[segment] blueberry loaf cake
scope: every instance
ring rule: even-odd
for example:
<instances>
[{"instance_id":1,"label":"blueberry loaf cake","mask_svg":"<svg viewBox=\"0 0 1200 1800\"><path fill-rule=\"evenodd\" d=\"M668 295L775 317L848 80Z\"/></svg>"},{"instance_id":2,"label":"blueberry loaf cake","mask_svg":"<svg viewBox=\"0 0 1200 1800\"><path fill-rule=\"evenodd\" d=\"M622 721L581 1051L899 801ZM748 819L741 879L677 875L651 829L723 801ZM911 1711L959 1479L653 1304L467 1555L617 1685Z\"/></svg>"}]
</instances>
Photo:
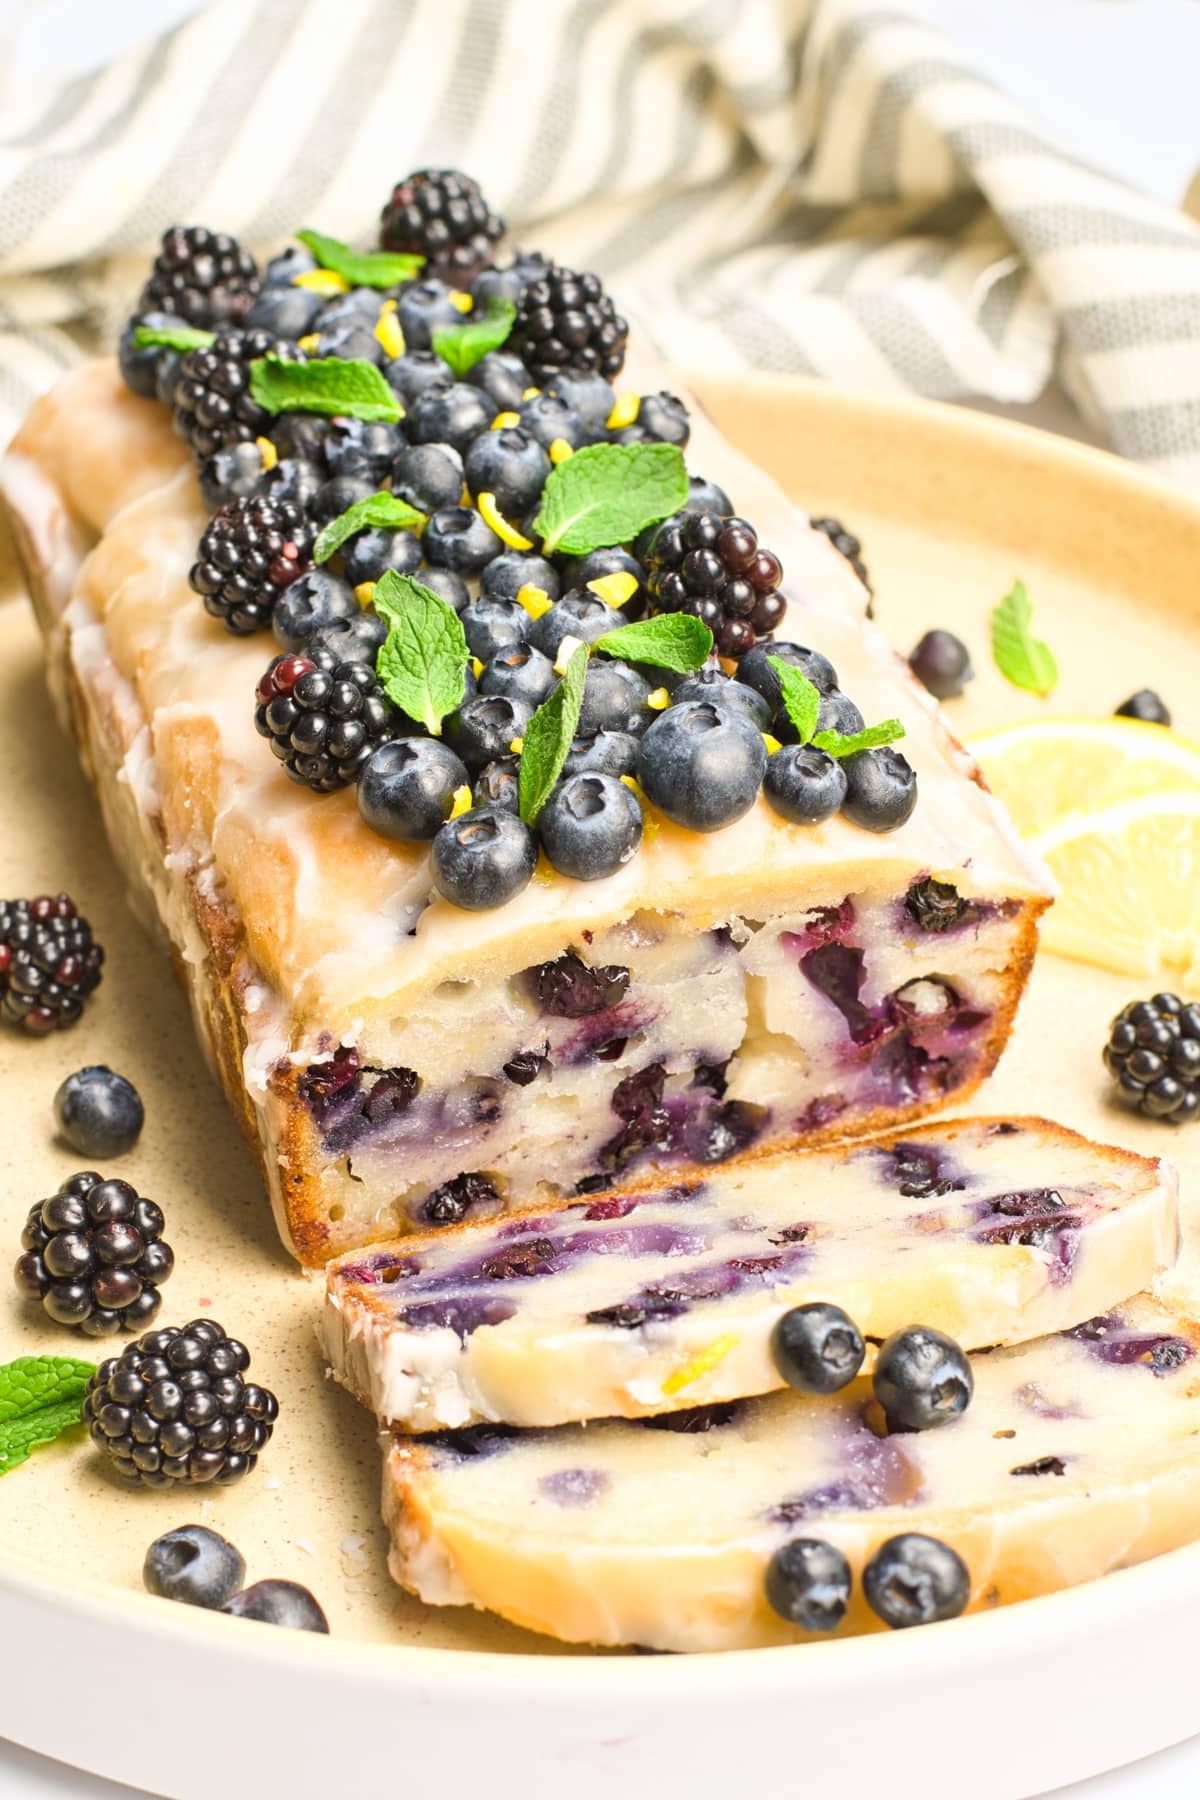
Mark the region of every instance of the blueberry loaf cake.
<instances>
[{"instance_id":1,"label":"blueberry loaf cake","mask_svg":"<svg viewBox=\"0 0 1200 1800\"><path fill-rule=\"evenodd\" d=\"M816 1301L839 1305L866 1339L882 1340L917 1318L971 1350L1041 1336L1107 1311L1174 1261L1178 1234L1176 1176L1170 1165L1097 1144L1042 1120L981 1120L953 1123L807 1155L764 1157L637 1194L587 1198L555 1211L396 1240L337 1260L329 1266L322 1336L334 1373L387 1424L418 1431L491 1422L534 1428L612 1416L641 1417L763 1393L784 1383L771 1340L787 1311Z\"/></svg>"},{"instance_id":2,"label":"blueberry loaf cake","mask_svg":"<svg viewBox=\"0 0 1200 1800\"><path fill-rule=\"evenodd\" d=\"M928 697L864 616L868 593L834 543L674 396L616 389L627 328L596 281L529 258L486 268L461 289L404 251L358 255L307 232L262 274L239 259L237 293L214 292L184 233L150 283L115 364L86 366L38 403L3 464L3 483L45 632L54 690L78 740L118 853L167 931L209 1053L261 1159L284 1239L311 1266L370 1242L616 1187L644 1187L736 1157L886 1130L972 1092L1006 1042L1050 890ZM501 310L511 337L476 361L469 331Z\"/></svg>"}]
</instances>

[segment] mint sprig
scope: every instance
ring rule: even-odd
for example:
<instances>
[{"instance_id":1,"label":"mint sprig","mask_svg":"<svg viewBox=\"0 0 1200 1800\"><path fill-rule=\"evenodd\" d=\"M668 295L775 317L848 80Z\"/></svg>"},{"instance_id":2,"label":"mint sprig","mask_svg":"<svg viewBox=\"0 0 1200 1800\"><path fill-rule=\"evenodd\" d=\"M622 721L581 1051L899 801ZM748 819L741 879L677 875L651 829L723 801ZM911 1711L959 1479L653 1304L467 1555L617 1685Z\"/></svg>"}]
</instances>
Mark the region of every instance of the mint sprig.
<instances>
[{"instance_id":1,"label":"mint sprig","mask_svg":"<svg viewBox=\"0 0 1200 1800\"><path fill-rule=\"evenodd\" d=\"M134 343L137 348L165 347L183 353L198 348L207 348L214 340L214 332L181 324L161 327L139 324L134 330Z\"/></svg>"},{"instance_id":2,"label":"mint sprig","mask_svg":"<svg viewBox=\"0 0 1200 1800\"><path fill-rule=\"evenodd\" d=\"M324 527L318 535L313 546L313 560L319 564L325 562L350 537L363 528L398 530L416 529L424 525L427 516L403 500L385 491L380 491L358 501Z\"/></svg>"},{"instance_id":3,"label":"mint sprig","mask_svg":"<svg viewBox=\"0 0 1200 1800\"><path fill-rule=\"evenodd\" d=\"M460 324L439 326L432 333L432 348L449 366L456 378L461 379L486 355L500 348L508 338L516 315L514 302L494 294L489 298L482 316L466 316Z\"/></svg>"},{"instance_id":4,"label":"mint sprig","mask_svg":"<svg viewBox=\"0 0 1200 1800\"><path fill-rule=\"evenodd\" d=\"M580 555L628 541L646 527L683 508L688 498L688 478L683 455L676 446L656 442L630 445L597 444L580 449L553 469L545 484L534 528L544 540L543 551Z\"/></svg>"},{"instance_id":5,"label":"mint sprig","mask_svg":"<svg viewBox=\"0 0 1200 1800\"><path fill-rule=\"evenodd\" d=\"M518 797L520 818L529 826L535 823L558 779L578 726L588 663L588 646L580 644L569 658L561 681L535 712L524 730L518 777Z\"/></svg>"},{"instance_id":6,"label":"mint sprig","mask_svg":"<svg viewBox=\"0 0 1200 1800\"><path fill-rule=\"evenodd\" d=\"M267 412L303 411L332 416L351 416L370 421L396 422L403 417L403 407L376 365L364 359L323 358L301 363L270 355L251 362L250 387L253 400Z\"/></svg>"},{"instance_id":7,"label":"mint sprig","mask_svg":"<svg viewBox=\"0 0 1200 1800\"><path fill-rule=\"evenodd\" d=\"M384 252L359 253L337 239L310 229L303 229L294 234L313 254L320 266L344 278L353 287L390 288L415 278L427 260L421 255Z\"/></svg>"},{"instance_id":8,"label":"mint sprig","mask_svg":"<svg viewBox=\"0 0 1200 1800\"><path fill-rule=\"evenodd\" d=\"M440 735L442 719L461 705L465 694L465 674L468 652L462 625L455 611L438 595L411 576L388 569L376 585L373 602L376 613L386 620L390 631L376 658L376 672L391 700L412 719L424 725L434 736Z\"/></svg>"},{"instance_id":9,"label":"mint sprig","mask_svg":"<svg viewBox=\"0 0 1200 1800\"><path fill-rule=\"evenodd\" d=\"M1058 683L1059 669L1053 653L1045 642L1033 636L1031 630L1033 610L1025 583L1019 578L991 613L991 637L993 658L1001 674L1013 685L1042 697L1047 697Z\"/></svg>"},{"instance_id":10,"label":"mint sprig","mask_svg":"<svg viewBox=\"0 0 1200 1800\"><path fill-rule=\"evenodd\" d=\"M82 1400L89 1377L95 1372L95 1365L78 1359L49 1356L26 1356L0 1367L0 1476L23 1463L35 1447L52 1441L81 1420Z\"/></svg>"},{"instance_id":11,"label":"mint sprig","mask_svg":"<svg viewBox=\"0 0 1200 1800\"><path fill-rule=\"evenodd\" d=\"M779 677L784 708L801 745L810 745L840 760L864 750L883 746L904 737L906 728L899 719L892 718L852 734L845 734L835 731L816 732L821 702L820 691L802 672L778 657L769 655L768 661Z\"/></svg>"},{"instance_id":12,"label":"mint sprig","mask_svg":"<svg viewBox=\"0 0 1200 1800\"><path fill-rule=\"evenodd\" d=\"M615 657L686 673L701 667L711 653L714 640L711 630L700 619L688 614L670 613L633 623L604 634L592 645L593 650Z\"/></svg>"}]
</instances>

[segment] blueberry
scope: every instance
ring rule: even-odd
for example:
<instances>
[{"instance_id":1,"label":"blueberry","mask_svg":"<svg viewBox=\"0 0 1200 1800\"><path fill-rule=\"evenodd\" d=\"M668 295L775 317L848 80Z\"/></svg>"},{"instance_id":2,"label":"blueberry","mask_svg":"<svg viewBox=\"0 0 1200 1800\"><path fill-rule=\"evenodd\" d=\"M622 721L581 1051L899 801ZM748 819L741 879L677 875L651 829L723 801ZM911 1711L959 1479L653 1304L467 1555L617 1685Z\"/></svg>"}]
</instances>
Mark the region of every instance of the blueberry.
<instances>
[{"instance_id":1,"label":"blueberry","mask_svg":"<svg viewBox=\"0 0 1200 1800\"><path fill-rule=\"evenodd\" d=\"M939 1539L917 1533L905 1533L888 1539L864 1567L862 1578L864 1597L877 1616L896 1630L956 1617L964 1611L970 1595L970 1573L958 1554Z\"/></svg>"},{"instance_id":2,"label":"blueberry","mask_svg":"<svg viewBox=\"0 0 1200 1800\"><path fill-rule=\"evenodd\" d=\"M786 1543L771 1559L766 1570L765 1587L768 1603L780 1617L811 1632L827 1632L835 1630L843 1619L851 1595L852 1577L850 1565L843 1553L827 1541L801 1538Z\"/></svg>"},{"instance_id":3,"label":"blueberry","mask_svg":"<svg viewBox=\"0 0 1200 1800\"><path fill-rule=\"evenodd\" d=\"M781 681L768 659L774 657L797 669L824 694L837 687L837 674L832 664L819 652L788 642L771 642L757 645L742 657L738 665L738 680L761 694L775 713L781 706Z\"/></svg>"},{"instance_id":4,"label":"blueberry","mask_svg":"<svg viewBox=\"0 0 1200 1800\"><path fill-rule=\"evenodd\" d=\"M844 736L852 736L864 728L865 720L860 710L850 698L837 687L821 694L816 728L818 732L832 731ZM782 719L776 726L776 734L781 735Z\"/></svg>"},{"instance_id":5,"label":"blueberry","mask_svg":"<svg viewBox=\"0 0 1200 1800\"><path fill-rule=\"evenodd\" d=\"M174 407L175 390L180 374L182 359L182 353L160 348L154 367L154 389L156 398L169 407Z\"/></svg>"},{"instance_id":6,"label":"blueberry","mask_svg":"<svg viewBox=\"0 0 1200 1800\"><path fill-rule=\"evenodd\" d=\"M427 387L416 399L410 408L406 422L409 437L414 444L447 443L463 454L478 435L490 426L493 415L483 395L476 389L464 383L453 383L446 387Z\"/></svg>"},{"instance_id":7,"label":"blueberry","mask_svg":"<svg viewBox=\"0 0 1200 1800\"><path fill-rule=\"evenodd\" d=\"M431 859L434 882L440 894L450 903L466 910L486 910L501 906L527 886L537 862L537 846L532 831L512 812L478 807L443 825L433 840Z\"/></svg>"},{"instance_id":8,"label":"blueberry","mask_svg":"<svg viewBox=\"0 0 1200 1800\"><path fill-rule=\"evenodd\" d=\"M803 825L814 825L836 813L844 802L847 790L847 776L841 763L827 753L811 746L787 745L769 758L763 784L765 797L778 814L791 822Z\"/></svg>"},{"instance_id":9,"label":"blueberry","mask_svg":"<svg viewBox=\"0 0 1200 1800\"><path fill-rule=\"evenodd\" d=\"M823 1395L834 1393L847 1385L858 1373L865 1355L865 1343L856 1325L841 1308L829 1303L812 1302L792 1308L779 1318L772 1337L772 1353L776 1368L790 1387L802 1392Z\"/></svg>"},{"instance_id":10,"label":"blueberry","mask_svg":"<svg viewBox=\"0 0 1200 1800\"><path fill-rule=\"evenodd\" d=\"M473 775L487 763L511 752L512 740L522 736L533 710L526 702L509 697L481 694L467 701L446 720L445 739Z\"/></svg>"},{"instance_id":11,"label":"blueberry","mask_svg":"<svg viewBox=\"0 0 1200 1800\"><path fill-rule=\"evenodd\" d=\"M334 653L338 661L366 661L373 664L388 633L386 622L374 612L359 610L353 616L337 619L315 630L307 642L306 651L313 652L326 647Z\"/></svg>"},{"instance_id":12,"label":"blueberry","mask_svg":"<svg viewBox=\"0 0 1200 1800\"><path fill-rule=\"evenodd\" d=\"M646 795L674 822L694 831L712 831L729 824L751 809L764 776L768 756L761 735L746 720L708 700L669 708L650 727L642 739L639 754L639 778Z\"/></svg>"},{"instance_id":13,"label":"blueberry","mask_svg":"<svg viewBox=\"0 0 1200 1800\"><path fill-rule=\"evenodd\" d=\"M261 491L264 475L262 455L256 442L241 442L218 451L201 464L198 477L202 500L206 508L214 512L228 500L236 498L251 498Z\"/></svg>"},{"instance_id":14,"label":"blueberry","mask_svg":"<svg viewBox=\"0 0 1200 1800\"><path fill-rule=\"evenodd\" d=\"M1134 693L1116 709L1116 715L1170 727L1172 721L1170 711L1159 695L1153 690L1145 688Z\"/></svg>"},{"instance_id":15,"label":"blueberry","mask_svg":"<svg viewBox=\"0 0 1200 1800\"><path fill-rule=\"evenodd\" d=\"M450 299L451 288L440 280L429 279L408 285L397 297L397 315L408 352L431 350L433 332L443 326L461 326L464 317Z\"/></svg>"},{"instance_id":16,"label":"blueberry","mask_svg":"<svg viewBox=\"0 0 1200 1800\"><path fill-rule=\"evenodd\" d=\"M367 322L373 329L379 320L383 297L378 289L367 287L358 287L323 300L319 321L320 328L333 328L344 324Z\"/></svg>"},{"instance_id":17,"label":"blueberry","mask_svg":"<svg viewBox=\"0 0 1200 1800\"><path fill-rule=\"evenodd\" d=\"M483 694L496 694L522 700L535 709L546 699L557 684L558 677L550 660L527 643L491 656L479 678L479 691Z\"/></svg>"},{"instance_id":18,"label":"blueberry","mask_svg":"<svg viewBox=\"0 0 1200 1800\"><path fill-rule=\"evenodd\" d=\"M844 759L842 763L847 779L847 796L842 808L844 815L853 823L874 832L886 832L899 828L911 815L917 802L917 776L906 758L889 746L859 752Z\"/></svg>"},{"instance_id":19,"label":"blueberry","mask_svg":"<svg viewBox=\"0 0 1200 1800\"><path fill-rule=\"evenodd\" d=\"M331 420L324 416L299 412L277 414L271 422L270 435L280 458L296 458L324 467L324 444L331 428Z\"/></svg>"},{"instance_id":20,"label":"blueberry","mask_svg":"<svg viewBox=\"0 0 1200 1800\"><path fill-rule=\"evenodd\" d=\"M532 377L520 358L511 352L500 350L486 353L465 377L466 381L486 395L496 412L515 410L520 406L527 390L534 385Z\"/></svg>"},{"instance_id":21,"label":"blueberry","mask_svg":"<svg viewBox=\"0 0 1200 1800\"><path fill-rule=\"evenodd\" d=\"M732 503L725 491L716 484L693 474L689 479L689 497L682 510L686 513L700 513L713 512L724 518L732 518L734 511Z\"/></svg>"},{"instance_id":22,"label":"blueberry","mask_svg":"<svg viewBox=\"0 0 1200 1800\"><path fill-rule=\"evenodd\" d=\"M258 492L273 500L292 500L306 511L310 510L313 500L326 478L324 471L316 462L297 456L284 456L259 479Z\"/></svg>"},{"instance_id":23,"label":"blueberry","mask_svg":"<svg viewBox=\"0 0 1200 1800\"><path fill-rule=\"evenodd\" d=\"M731 679L716 665L704 667L685 677L672 691L672 701L676 704L712 699L727 709L739 713L759 731L768 731L772 722L772 710L764 697L753 688L738 680Z\"/></svg>"},{"instance_id":24,"label":"blueberry","mask_svg":"<svg viewBox=\"0 0 1200 1800\"><path fill-rule=\"evenodd\" d=\"M525 251L517 249L508 263L487 268L475 277L469 286L477 305L494 296L509 299L515 304L525 287L533 281L545 278L551 266L540 251Z\"/></svg>"},{"instance_id":25,"label":"blueberry","mask_svg":"<svg viewBox=\"0 0 1200 1800\"><path fill-rule=\"evenodd\" d=\"M562 400L551 394L540 393L521 403L517 410L522 428L547 451L555 441L563 440L573 448L578 448L589 441L589 435L583 421L578 414Z\"/></svg>"},{"instance_id":26,"label":"blueberry","mask_svg":"<svg viewBox=\"0 0 1200 1800\"><path fill-rule=\"evenodd\" d=\"M472 494L491 493L501 514L510 519L521 519L538 501L552 466L545 450L529 433L517 426L482 432L465 450L464 463L467 484Z\"/></svg>"},{"instance_id":27,"label":"blueberry","mask_svg":"<svg viewBox=\"0 0 1200 1800\"><path fill-rule=\"evenodd\" d=\"M337 518L357 502L370 496L377 492L377 484L368 478L357 475L345 475L331 478L322 484L313 498L310 509L313 518L319 527Z\"/></svg>"},{"instance_id":28,"label":"blueberry","mask_svg":"<svg viewBox=\"0 0 1200 1800\"><path fill-rule=\"evenodd\" d=\"M507 550L495 557L483 568L480 578L480 589L482 594L514 599L523 586L533 586L543 591L551 601L557 600L561 590L559 573L552 563L535 553Z\"/></svg>"},{"instance_id":29,"label":"blueberry","mask_svg":"<svg viewBox=\"0 0 1200 1800\"><path fill-rule=\"evenodd\" d=\"M378 582L386 571L391 570L403 574L412 574L420 567L422 560L421 544L411 531L370 528L354 534L343 547L345 578L354 588L361 584Z\"/></svg>"},{"instance_id":30,"label":"blueberry","mask_svg":"<svg viewBox=\"0 0 1200 1800\"><path fill-rule=\"evenodd\" d=\"M571 636L589 645L608 632L618 629L626 622L621 613L585 590L570 590L530 627L529 640L553 661L557 660L559 649L566 638Z\"/></svg>"},{"instance_id":31,"label":"blueberry","mask_svg":"<svg viewBox=\"0 0 1200 1800\"><path fill-rule=\"evenodd\" d=\"M54 1116L59 1131L73 1149L86 1156L102 1159L125 1154L136 1144L144 1122L144 1107L137 1090L127 1079L102 1065L86 1067L68 1076L58 1088L53 1101Z\"/></svg>"},{"instance_id":32,"label":"blueberry","mask_svg":"<svg viewBox=\"0 0 1200 1800\"><path fill-rule=\"evenodd\" d=\"M412 445L399 453L393 464L391 485L393 494L427 514L460 504L465 479L462 459L458 451L447 444Z\"/></svg>"},{"instance_id":33,"label":"blueberry","mask_svg":"<svg viewBox=\"0 0 1200 1800\"><path fill-rule=\"evenodd\" d=\"M264 287L291 285L297 276L314 271L318 265L316 259L310 251L299 245L291 245L270 260L263 273Z\"/></svg>"},{"instance_id":34,"label":"blueberry","mask_svg":"<svg viewBox=\"0 0 1200 1800\"><path fill-rule=\"evenodd\" d=\"M235 1546L215 1532L201 1525L191 1524L173 1529L156 1539L147 1550L143 1567L143 1581L148 1592L163 1598L205 1608L220 1608L236 1593L245 1577L245 1560Z\"/></svg>"},{"instance_id":35,"label":"blueberry","mask_svg":"<svg viewBox=\"0 0 1200 1800\"><path fill-rule=\"evenodd\" d=\"M577 736L573 741L563 766L562 776L564 780L570 776L587 772L604 773L618 777L636 774L638 758L638 740L635 736L622 732L602 730L591 736Z\"/></svg>"},{"instance_id":36,"label":"blueberry","mask_svg":"<svg viewBox=\"0 0 1200 1800\"><path fill-rule=\"evenodd\" d=\"M420 583L439 596L457 613L461 614L470 600L470 593L462 577L450 569L426 566L420 573ZM468 692L473 691L471 684L473 679L471 669L467 668Z\"/></svg>"},{"instance_id":37,"label":"blueberry","mask_svg":"<svg viewBox=\"0 0 1200 1800\"><path fill-rule=\"evenodd\" d=\"M589 437L596 439L604 437L608 419L616 403L616 391L604 377L594 372L566 370L555 374L547 383L547 392L565 403L568 408L580 418Z\"/></svg>"},{"instance_id":38,"label":"blueberry","mask_svg":"<svg viewBox=\"0 0 1200 1800\"><path fill-rule=\"evenodd\" d=\"M249 1619L287 1628L329 1634L328 1620L318 1602L307 1588L287 1580L273 1579L260 1581L236 1594L221 1607L220 1611L235 1617Z\"/></svg>"},{"instance_id":39,"label":"blueberry","mask_svg":"<svg viewBox=\"0 0 1200 1800\"><path fill-rule=\"evenodd\" d=\"M554 790L539 816L538 827L543 849L553 866L561 873L583 881L603 878L631 860L638 850L644 829L640 804L628 786L614 776L601 773L585 773L569 777Z\"/></svg>"},{"instance_id":40,"label":"blueberry","mask_svg":"<svg viewBox=\"0 0 1200 1800\"><path fill-rule=\"evenodd\" d=\"M682 449L687 445L690 435L689 413L682 401L672 394L660 391L656 394L641 396L637 423L645 435L645 441L657 441L676 445Z\"/></svg>"},{"instance_id":41,"label":"blueberry","mask_svg":"<svg viewBox=\"0 0 1200 1800\"><path fill-rule=\"evenodd\" d=\"M310 570L288 585L275 601L272 613L272 630L282 650L293 653L302 651L315 631L336 621L350 619L358 615L360 609L349 582L320 567Z\"/></svg>"},{"instance_id":42,"label":"blueberry","mask_svg":"<svg viewBox=\"0 0 1200 1800\"><path fill-rule=\"evenodd\" d=\"M364 475L380 486L404 444L399 428L382 421L366 421L351 417L334 419L324 444L326 463L331 474Z\"/></svg>"},{"instance_id":43,"label":"blueberry","mask_svg":"<svg viewBox=\"0 0 1200 1800\"><path fill-rule=\"evenodd\" d=\"M524 646L531 623L528 613L517 601L487 596L471 601L460 614L468 647L473 656L485 662L501 654Z\"/></svg>"},{"instance_id":44,"label":"blueberry","mask_svg":"<svg viewBox=\"0 0 1200 1800\"><path fill-rule=\"evenodd\" d=\"M973 1376L968 1358L956 1342L932 1327L912 1326L893 1333L880 1348L872 1379L875 1394L889 1422L913 1430L927 1430L950 1423L965 1411L973 1394Z\"/></svg>"},{"instance_id":45,"label":"blueberry","mask_svg":"<svg viewBox=\"0 0 1200 1800\"><path fill-rule=\"evenodd\" d=\"M359 810L367 826L383 837L402 840L431 840L449 816L456 789L469 784L467 772L462 762L448 746L432 738L395 739L380 745L364 763L356 791Z\"/></svg>"},{"instance_id":46,"label":"blueberry","mask_svg":"<svg viewBox=\"0 0 1200 1800\"><path fill-rule=\"evenodd\" d=\"M474 508L454 505L430 515L422 539L425 556L431 564L449 569L462 576L477 575L499 552L501 541Z\"/></svg>"},{"instance_id":47,"label":"blueberry","mask_svg":"<svg viewBox=\"0 0 1200 1800\"><path fill-rule=\"evenodd\" d=\"M589 662L577 730L582 735L592 735L602 730L641 735L656 717L648 703L651 688L648 681L627 663L597 656Z\"/></svg>"},{"instance_id":48,"label":"blueberry","mask_svg":"<svg viewBox=\"0 0 1200 1800\"><path fill-rule=\"evenodd\" d=\"M272 284L263 288L256 298L243 323L246 330L266 329L272 336L296 340L311 332L322 305L321 296L307 288Z\"/></svg>"},{"instance_id":49,"label":"blueberry","mask_svg":"<svg viewBox=\"0 0 1200 1800\"><path fill-rule=\"evenodd\" d=\"M938 628L925 632L908 658L910 669L932 695L943 700L958 696L967 682L975 677L966 645L952 632Z\"/></svg>"},{"instance_id":50,"label":"blueberry","mask_svg":"<svg viewBox=\"0 0 1200 1800\"><path fill-rule=\"evenodd\" d=\"M387 360L385 351L370 322L362 318L343 320L331 326L319 328L316 357L364 361L378 365Z\"/></svg>"},{"instance_id":51,"label":"blueberry","mask_svg":"<svg viewBox=\"0 0 1200 1800\"><path fill-rule=\"evenodd\" d=\"M445 388L451 386L453 378L447 364L430 349L409 349L404 355L387 360L383 366L383 373L390 386L398 393L406 408L411 408L420 394L434 388Z\"/></svg>"},{"instance_id":52,"label":"blueberry","mask_svg":"<svg viewBox=\"0 0 1200 1800\"><path fill-rule=\"evenodd\" d=\"M519 760L514 754L488 762L475 778L472 788L472 798L477 807L492 808L515 813L519 812Z\"/></svg>"},{"instance_id":53,"label":"blueberry","mask_svg":"<svg viewBox=\"0 0 1200 1800\"><path fill-rule=\"evenodd\" d=\"M139 325L169 329L179 326L178 317L158 312L153 312L129 320L122 331L118 345L118 363L122 377L129 388L140 397L157 398L158 363L164 347L152 346L140 349L135 345L135 332Z\"/></svg>"},{"instance_id":54,"label":"blueberry","mask_svg":"<svg viewBox=\"0 0 1200 1800\"><path fill-rule=\"evenodd\" d=\"M564 577L568 588L586 588L590 582L615 573L628 573L634 577L640 589L645 587L646 573L642 565L631 553L620 546L594 550L584 556L567 559L564 565Z\"/></svg>"}]
</instances>

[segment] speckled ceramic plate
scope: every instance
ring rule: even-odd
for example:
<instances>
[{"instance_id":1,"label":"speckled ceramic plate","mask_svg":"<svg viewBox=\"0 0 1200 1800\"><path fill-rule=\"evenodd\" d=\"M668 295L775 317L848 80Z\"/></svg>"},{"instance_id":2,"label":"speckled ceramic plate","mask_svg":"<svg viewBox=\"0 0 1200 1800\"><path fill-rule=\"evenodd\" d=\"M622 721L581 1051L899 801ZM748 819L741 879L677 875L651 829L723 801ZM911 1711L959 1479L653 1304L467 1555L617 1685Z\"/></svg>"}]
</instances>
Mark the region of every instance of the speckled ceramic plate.
<instances>
[{"instance_id":1,"label":"speckled ceramic plate","mask_svg":"<svg viewBox=\"0 0 1200 1800\"><path fill-rule=\"evenodd\" d=\"M379 1460L370 1419L325 1379L310 1327L318 1294L281 1250L250 1159L203 1063L166 961L128 915L91 796L49 714L36 635L8 557L9 603L0 608L0 894L67 888L81 895L109 953L108 975L79 1032L38 1042L0 1033L0 1242L15 1247L25 1210L78 1163L53 1137L49 1100L62 1076L84 1061L106 1061L134 1078L148 1103L144 1139L119 1170L165 1206L180 1264L167 1292L169 1320L209 1313L239 1331L281 1402L284 1420L254 1479L192 1500L114 1487L86 1446L58 1443L0 1482L0 1735L169 1797L319 1794L333 1783L539 1800L569 1788L576 1800L676 1791L707 1800L761 1786L836 1781L840 1793L1014 1800L1139 1756L1200 1729L1192 1662L1200 1583L1200 1546L1067 1593L917 1632L721 1657L667 1658L565 1652L482 1615L426 1610L391 1585L378 1513ZM972 644L980 677L951 713L962 736L1037 710L990 669L986 612L1019 573L1064 669L1055 711L1107 713L1136 686L1159 686L1184 730L1200 736L1200 508L1101 454L950 408L880 403L782 379L725 385L694 382L722 427L813 512L837 512L862 535L878 591L877 618L902 650L932 623L950 624ZM1186 1203L1200 1187L1200 1140L1109 1109L1097 1052L1129 981L1045 956L1039 961L1013 1043L978 1108L1045 1112L1090 1133L1181 1160ZM149 1599L140 1589L140 1560L151 1537L191 1516L210 1522L243 1547L252 1576L290 1576L314 1588L331 1616L328 1641L225 1620ZM13 1294L0 1289L0 1356L69 1347L61 1332L33 1325ZM1191 1247L1175 1280L1190 1282Z\"/></svg>"}]
</instances>

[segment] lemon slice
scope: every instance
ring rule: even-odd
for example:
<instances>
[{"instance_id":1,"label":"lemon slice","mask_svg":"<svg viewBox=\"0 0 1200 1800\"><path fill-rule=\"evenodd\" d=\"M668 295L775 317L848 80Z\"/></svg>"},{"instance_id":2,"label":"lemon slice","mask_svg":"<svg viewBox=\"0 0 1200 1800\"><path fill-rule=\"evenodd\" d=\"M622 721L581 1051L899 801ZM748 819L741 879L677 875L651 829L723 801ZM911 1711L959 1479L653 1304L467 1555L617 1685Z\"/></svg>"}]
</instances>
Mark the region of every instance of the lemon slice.
<instances>
[{"instance_id":1,"label":"lemon slice","mask_svg":"<svg viewBox=\"0 0 1200 1800\"><path fill-rule=\"evenodd\" d=\"M1126 798L1165 790L1200 789L1200 746L1161 726L1116 717L1036 720L1001 729L974 740L970 746L991 788L1008 807L1019 829L1025 834L1040 831L1068 812L1105 806Z\"/></svg>"},{"instance_id":2,"label":"lemon slice","mask_svg":"<svg viewBox=\"0 0 1200 1800\"><path fill-rule=\"evenodd\" d=\"M1061 885L1062 893L1045 917L1042 930L1044 948L1130 974L1153 976L1164 965L1186 969L1189 988L1200 978L1200 787L1143 793L1105 806L1068 812L1029 839L1030 848L1045 859Z\"/></svg>"}]
</instances>

